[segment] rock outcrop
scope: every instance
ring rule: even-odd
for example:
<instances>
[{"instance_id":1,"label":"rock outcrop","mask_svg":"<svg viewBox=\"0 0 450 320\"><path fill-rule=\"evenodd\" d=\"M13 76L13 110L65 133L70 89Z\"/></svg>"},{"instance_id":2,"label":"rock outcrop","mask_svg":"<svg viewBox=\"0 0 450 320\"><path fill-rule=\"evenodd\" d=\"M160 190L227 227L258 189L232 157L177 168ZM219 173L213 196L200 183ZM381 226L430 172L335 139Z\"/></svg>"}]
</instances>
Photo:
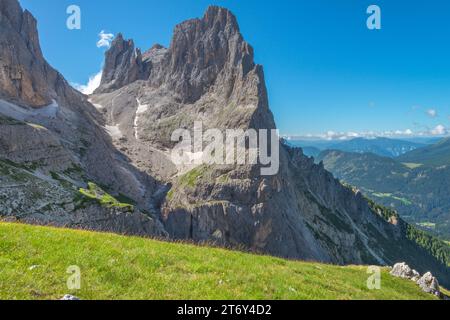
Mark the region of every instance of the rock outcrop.
<instances>
[{"instance_id":1,"label":"rock outcrop","mask_svg":"<svg viewBox=\"0 0 450 320\"><path fill-rule=\"evenodd\" d=\"M18 163L26 163L32 165L38 165L43 168L47 168L50 170L63 171L69 168L73 165L74 161L71 154L65 149L56 135L44 127L34 124L22 123L16 120L10 120L0 115L0 152L1 158Z\"/></svg>"},{"instance_id":2,"label":"rock outcrop","mask_svg":"<svg viewBox=\"0 0 450 320\"><path fill-rule=\"evenodd\" d=\"M441 295L438 279L433 276L431 272L427 272L422 276L415 270L411 269L407 264L403 262L404 263L399 263L395 264L390 273L393 276L401 278L410 280L416 282L419 286L424 292L429 293L441 298L446 298L442 293Z\"/></svg>"},{"instance_id":3,"label":"rock outcrop","mask_svg":"<svg viewBox=\"0 0 450 320\"><path fill-rule=\"evenodd\" d=\"M68 295L64 295L64 297L59 300L63 301L77 301L81 300L81 299L75 296L67 294Z\"/></svg>"},{"instance_id":4,"label":"rock outcrop","mask_svg":"<svg viewBox=\"0 0 450 320\"><path fill-rule=\"evenodd\" d=\"M95 92L110 92L141 79L145 79L147 73L146 71L148 67L147 65L143 63L142 55L140 49L136 48L135 47L133 40L124 40L122 34L118 34L112 43L110 49L106 52L105 65L100 86Z\"/></svg>"},{"instance_id":5,"label":"rock outcrop","mask_svg":"<svg viewBox=\"0 0 450 320\"><path fill-rule=\"evenodd\" d=\"M438 281L430 272L428 272L422 276L417 282L417 283L423 291L437 296L440 298L441 294Z\"/></svg>"},{"instance_id":6,"label":"rock outcrop","mask_svg":"<svg viewBox=\"0 0 450 320\"><path fill-rule=\"evenodd\" d=\"M33 107L39 107L50 105L53 99L64 95L64 89L61 85L63 81L62 76L49 66L43 58L39 42L37 27L37 22L28 10L23 12L19 4L16 0L2 0L0 4L0 46L2 49L0 52L0 98L6 98L10 101L26 106Z\"/></svg>"},{"instance_id":7,"label":"rock outcrop","mask_svg":"<svg viewBox=\"0 0 450 320\"><path fill-rule=\"evenodd\" d=\"M233 91L234 84L252 71L262 76L262 67L254 65L253 56L253 50L249 44L243 40L235 17L227 9L211 6L207 11L202 19L195 19L187 21L176 26L170 47L166 50L161 46L156 45L145 54L144 67L140 51L134 48L132 40L125 41L120 33L116 38L106 54L102 83L95 93L103 93L109 91L110 86L117 87L114 83L129 84L145 75L152 87L159 87L164 86L175 95L177 100L185 104L192 103L198 100L209 90L222 95L229 96Z\"/></svg>"},{"instance_id":8,"label":"rock outcrop","mask_svg":"<svg viewBox=\"0 0 450 320\"><path fill-rule=\"evenodd\" d=\"M403 263L396 263L390 273L391 275L405 279L408 279L416 282L420 279L420 275L417 271L410 268L407 264L403 262Z\"/></svg>"}]
</instances>

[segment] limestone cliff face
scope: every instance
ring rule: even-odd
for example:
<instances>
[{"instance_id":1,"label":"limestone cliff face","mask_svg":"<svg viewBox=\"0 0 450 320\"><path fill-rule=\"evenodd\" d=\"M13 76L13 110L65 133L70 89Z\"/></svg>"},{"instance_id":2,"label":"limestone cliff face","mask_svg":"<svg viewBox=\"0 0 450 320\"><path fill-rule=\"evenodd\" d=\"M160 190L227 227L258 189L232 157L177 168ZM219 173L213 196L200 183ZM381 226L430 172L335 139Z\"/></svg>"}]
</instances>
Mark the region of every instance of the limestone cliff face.
<instances>
[{"instance_id":1,"label":"limestone cliff face","mask_svg":"<svg viewBox=\"0 0 450 320\"><path fill-rule=\"evenodd\" d=\"M36 21L32 15L27 11L23 12L20 6L16 0L2 0L0 4L0 45L1 49L0 54L0 97L6 97L20 104L32 107L40 107L51 104L53 98L62 93L57 86L62 77L55 71L44 61L40 47Z\"/></svg>"},{"instance_id":2,"label":"limestone cliff face","mask_svg":"<svg viewBox=\"0 0 450 320\"><path fill-rule=\"evenodd\" d=\"M36 21L28 11L23 11L17 0L1 0L0 5L0 170L0 217L13 216L25 221L89 228L112 231L143 234L143 230L159 230L164 234L162 226L149 216L143 214L137 209L135 213L117 214L110 208L102 208L92 201L80 200L77 190L92 181L107 187L110 192L116 195L123 194L136 201L136 208L146 208L159 184L153 178L131 166L123 155L114 148L95 108L87 101L86 97L72 88L62 76L45 61L40 48Z\"/></svg>"},{"instance_id":3,"label":"limestone cliff face","mask_svg":"<svg viewBox=\"0 0 450 320\"><path fill-rule=\"evenodd\" d=\"M49 168L49 170L65 170L73 165L73 159L71 155L62 145L57 136L47 129L41 126L37 125L15 122L0 116L0 152L1 158L9 160L18 163L39 163L42 168Z\"/></svg>"}]
</instances>

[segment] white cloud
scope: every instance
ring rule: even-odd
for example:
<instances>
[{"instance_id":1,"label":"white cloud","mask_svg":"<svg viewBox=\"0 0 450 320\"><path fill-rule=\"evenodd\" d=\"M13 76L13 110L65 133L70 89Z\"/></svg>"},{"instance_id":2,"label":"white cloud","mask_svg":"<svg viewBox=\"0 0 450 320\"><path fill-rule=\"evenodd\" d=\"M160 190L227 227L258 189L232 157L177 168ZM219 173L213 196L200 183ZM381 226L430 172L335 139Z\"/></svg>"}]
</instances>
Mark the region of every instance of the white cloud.
<instances>
[{"instance_id":1,"label":"white cloud","mask_svg":"<svg viewBox=\"0 0 450 320\"><path fill-rule=\"evenodd\" d=\"M434 128L435 129L430 130L430 133L433 135L443 135L447 134L448 130L447 132L446 126L445 128L443 125L439 125Z\"/></svg>"},{"instance_id":2,"label":"white cloud","mask_svg":"<svg viewBox=\"0 0 450 320\"><path fill-rule=\"evenodd\" d=\"M100 39L97 43L97 47L100 48L105 47L109 48L113 39L114 39L114 34L110 33L105 33L105 32L103 29L99 34Z\"/></svg>"},{"instance_id":3,"label":"white cloud","mask_svg":"<svg viewBox=\"0 0 450 320\"><path fill-rule=\"evenodd\" d=\"M428 109L426 112L428 115L429 116L433 118L435 118L437 115L437 111L434 109Z\"/></svg>"},{"instance_id":4,"label":"white cloud","mask_svg":"<svg viewBox=\"0 0 450 320\"><path fill-rule=\"evenodd\" d=\"M75 84L71 85L76 89L84 94L88 95L93 93L100 85L102 76L102 71L100 71L100 72L90 77L88 83L85 85Z\"/></svg>"},{"instance_id":5,"label":"white cloud","mask_svg":"<svg viewBox=\"0 0 450 320\"><path fill-rule=\"evenodd\" d=\"M398 138L402 137L426 135L432 135L431 131L423 132L415 132L410 129L404 130L397 130L378 132L373 131L357 132L349 131L351 132L341 132L329 131L325 133L321 134L311 134L301 135L285 136L289 140L293 140L305 138L309 139L332 140L350 140L356 138L363 138L372 139L377 137ZM443 128L436 128L437 132ZM444 129L444 134L448 132Z\"/></svg>"}]
</instances>

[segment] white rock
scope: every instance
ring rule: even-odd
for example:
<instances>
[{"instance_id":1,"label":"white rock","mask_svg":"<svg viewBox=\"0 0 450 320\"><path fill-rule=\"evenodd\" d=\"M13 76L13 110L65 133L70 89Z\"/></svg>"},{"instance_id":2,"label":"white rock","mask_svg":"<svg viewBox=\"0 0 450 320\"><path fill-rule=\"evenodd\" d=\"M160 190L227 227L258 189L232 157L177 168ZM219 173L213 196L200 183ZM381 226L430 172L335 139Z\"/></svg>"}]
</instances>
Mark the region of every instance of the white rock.
<instances>
[{"instance_id":1,"label":"white rock","mask_svg":"<svg viewBox=\"0 0 450 320\"><path fill-rule=\"evenodd\" d=\"M81 300L81 299L75 296L67 294L68 295L66 295L62 298L59 300L64 301L62 300L67 301L76 301Z\"/></svg>"},{"instance_id":2,"label":"white rock","mask_svg":"<svg viewBox=\"0 0 450 320\"><path fill-rule=\"evenodd\" d=\"M420 278L420 274L416 271L410 268L407 264L403 262L404 263L399 263L395 264L390 273L393 276L411 280L416 281Z\"/></svg>"},{"instance_id":3,"label":"white rock","mask_svg":"<svg viewBox=\"0 0 450 320\"><path fill-rule=\"evenodd\" d=\"M438 280L429 272L425 274L417 281L417 283L421 288L424 292L430 293L439 296L441 295Z\"/></svg>"}]
</instances>

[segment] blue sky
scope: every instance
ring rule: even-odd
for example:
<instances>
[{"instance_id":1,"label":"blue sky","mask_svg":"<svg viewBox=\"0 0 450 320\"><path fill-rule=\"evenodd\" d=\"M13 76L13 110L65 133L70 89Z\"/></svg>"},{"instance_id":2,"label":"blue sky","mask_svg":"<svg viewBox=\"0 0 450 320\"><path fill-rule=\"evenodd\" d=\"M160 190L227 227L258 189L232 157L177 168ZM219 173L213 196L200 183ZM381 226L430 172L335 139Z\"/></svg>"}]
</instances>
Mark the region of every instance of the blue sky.
<instances>
[{"instance_id":1,"label":"blue sky","mask_svg":"<svg viewBox=\"0 0 450 320\"><path fill-rule=\"evenodd\" d=\"M409 0L279 0L275 1L237 0L167 0L163 1L145 0L111 1L103 0L20 0L23 7L29 9L38 20L42 47L47 60L72 83L84 83L101 69L105 48L97 48L98 35L101 30L115 34L121 32L128 38L133 38L139 48L146 50L156 42L168 46L175 24L190 18L201 17L209 4L217 4L231 9L237 17L244 37L255 49L256 62L264 65L271 107L282 134L302 135L329 132L327 136L337 137L355 134L392 132L405 133L445 133L450 125L450 1L444 0L413 1ZM366 26L366 8L373 3L379 5L382 11L382 29L370 31ZM66 25L66 8L72 4L80 5L82 16L82 30L67 30Z\"/></svg>"}]
</instances>

